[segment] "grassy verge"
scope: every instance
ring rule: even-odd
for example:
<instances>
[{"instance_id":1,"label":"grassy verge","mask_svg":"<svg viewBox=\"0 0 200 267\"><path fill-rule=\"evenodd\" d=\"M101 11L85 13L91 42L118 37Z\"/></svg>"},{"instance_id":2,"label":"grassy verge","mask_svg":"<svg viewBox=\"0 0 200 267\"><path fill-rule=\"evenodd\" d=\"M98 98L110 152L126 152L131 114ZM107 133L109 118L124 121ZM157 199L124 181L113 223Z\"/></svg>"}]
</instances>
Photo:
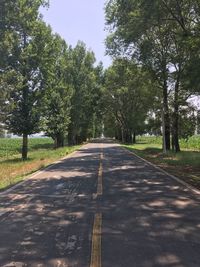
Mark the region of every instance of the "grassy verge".
<instances>
[{"instance_id":1,"label":"grassy verge","mask_svg":"<svg viewBox=\"0 0 200 267\"><path fill-rule=\"evenodd\" d=\"M153 143L148 143L148 140L140 140L137 144L131 145L123 145L128 149L134 152L141 157L151 162L167 171L199 189L200 189L200 151L196 150L194 151L184 147L180 153L169 152L166 154L162 154L162 147L160 143L157 144Z\"/></svg>"},{"instance_id":2,"label":"grassy verge","mask_svg":"<svg viewBox=\"0 0 200 267\"><path fill-rule=\"evenodd\" d=\"M57 160L78 149L81 146L76 146L60 148L56 150L52 148L53 146L51 142L47 137L46 141L39 139L38 140L34 139L34 145L30 148L29 157L27 161L22 161L19 153L15 155L15 152L11 157L11 153L6 157L0 157L0 191L23 180L25 176L45 167L50 164ZM15 142L13 139L9 142Z\"/></svg>"}]
</instances>

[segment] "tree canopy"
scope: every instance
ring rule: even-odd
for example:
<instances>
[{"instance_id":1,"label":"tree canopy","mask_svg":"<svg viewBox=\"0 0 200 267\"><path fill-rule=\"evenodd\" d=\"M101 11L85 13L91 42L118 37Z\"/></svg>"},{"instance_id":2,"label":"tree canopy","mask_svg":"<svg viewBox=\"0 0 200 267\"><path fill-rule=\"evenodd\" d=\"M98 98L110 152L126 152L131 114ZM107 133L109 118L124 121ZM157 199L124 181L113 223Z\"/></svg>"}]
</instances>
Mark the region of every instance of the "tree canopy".
<instances>
[{"instance_id":1,"label":"tree canopy","mask_svg":"<svg viewBox=\"0 0 200 267\"><path fill-rule=\"evenodd\" d=\"M200 47L199 29L200 13L200 5L199 0L186 1L174 0L167 1L163 0L108 0L105 6L106 24L108 31L106 42L106 51L113 59L111 66L104 70L102 63L96 64L95 54L80 40L74 48L60 36L52 31L51 27L44 22L40 13L40 6L48 6L48 1L42 0L1 0L0 5L0 39L0 129L5 128L15 134L23 136L22 158L27 160L28 146L28 136L40 132L53 138L56 147L81 143L89 138L101 136L103 133L108 136L115 137L124 142L135 142L137 134L163 134L163 147L164 151L172 148L179 152L179 136L187 138L196 128L195 107L187 100L193 95L199 95Z\"/></svg>"}]
</instances>

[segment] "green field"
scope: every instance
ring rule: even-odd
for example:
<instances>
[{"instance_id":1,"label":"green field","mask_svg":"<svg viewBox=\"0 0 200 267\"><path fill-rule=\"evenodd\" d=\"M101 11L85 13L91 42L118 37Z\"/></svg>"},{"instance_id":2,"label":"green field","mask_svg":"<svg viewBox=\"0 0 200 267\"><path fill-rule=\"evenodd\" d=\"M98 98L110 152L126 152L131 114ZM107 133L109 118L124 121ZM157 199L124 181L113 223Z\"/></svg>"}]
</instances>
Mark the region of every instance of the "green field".
<instances>
[{"instance_id":1,"label":"green field","mask_svg":"<svg viewBox=\"0 0 200 267\"><path fill-rule=\"evenodd\" d=\"M199 150L200 152L200 135L196 136L193 136L187 139L181 139L179 140L180 144L180 147L183 149L195 150ZM140 136L137 138L137 142L139 143L150 144L162 145L162 138L161 136L157 137L153 137L149 136L149 137L144 136Z\"/></svg>"},{"instance_id":2,"label":"green field","mask_svg":"<svg viewBox=\"0 0 200 267\"><path fill-rule=\"evenodd\" d=\"M1 190L20 181L27 175L50 164L56 160L63 157L79 148L79 146L65 147L57 149L54 149L53 144L53 140L50 138L29 138L29 146L28 161L21 161L21 145L22 139L18 138L13 139L5 138L0 139L0 190Z\"/></svg>"},{"instance_id":3,"label":"green field","mask_svg":"<svg viewBox=\"0 0 200 267\"><path fill-rule=\"evenodd\" d=\"M21 152L22 138L0 138L0 160L12 157L20 154ZM50 138L30 138L29 141L29 151L31 152L40 149L46 149L53 148L53 140Z\"/></svg>"},{"instance_id":4,"label":"green field","mask_svg":"<svg viewBox=\"0 0 200 267\"><path fill-rule=\"evenodd\" d=\"M192 136L188 141L184 140L180 141L181 148L182 152L176 153L170 151L163 155L162 148L162 137L139 137L136 144L132 145L123 145L134 152L138 155L159 166L169 172L175 175L196 187L200 188L200 136Z\"/></svg>"}]
</instances>

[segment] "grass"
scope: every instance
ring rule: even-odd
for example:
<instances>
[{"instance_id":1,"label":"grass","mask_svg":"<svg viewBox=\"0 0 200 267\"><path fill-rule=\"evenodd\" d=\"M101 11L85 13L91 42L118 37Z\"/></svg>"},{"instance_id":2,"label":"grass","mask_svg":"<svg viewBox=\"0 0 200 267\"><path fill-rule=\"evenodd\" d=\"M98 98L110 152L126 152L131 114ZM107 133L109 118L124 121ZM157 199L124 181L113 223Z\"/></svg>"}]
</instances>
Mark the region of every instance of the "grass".
<instances>
[{"instance_id":1,"label":"grass","mask_svg":"<svg viewBox=\"0 0 200 267\"><path fill-rule=\"evenodd\" d=\"M140 137L136 144L132 145L123 145L127 148L143 158L144 158L162 168L192 185L200 189L200 147L197 145L200 139L200 137L196 137L191 140L195 141L191 146L187 145L187 148L184 142L182 143L181 148L182 151L179 153L175 153L171 151L166 154L163 154L162 151L161 138L157 138L147 137L144 138Z\"/></svg>"},{"instance_id":2,"label":"grass","mask_svg":"<svg viewBox=\"0 0 200 267\"><path fill-rule=\"evenodd\" d=\"M195 135L197 136L192 136L187 139L181 139L179 140L181 148L183 149L194 150L200 151L200 135ZM162 137L160 136L156 137L156 136L151 137L153 136L148 137L143 136L139 137L137 139L139 143L152 144L162 145Z\"/></svg>"},{"instance_id":3,"label":"grass","mask_svg":"<svg viewBox=\"0 0 200 267\"><path fill-rule=\"evenodd\" d=\"M20 138L0 138L0 160L8 159L9 158L13 158L14 155L19 156L19 153L21 153L21 149L22 139ZM30 138L29 141L29 152L33 152L34 150L41 149L51 149L53 146L53 140L50 138Z\"/></svg>"},{"instance_id":4,"label":"grass","mask_svg":"<svg viewBox=\"0 0 200 267\"><path fill-rule=\"evenodd\" d=\"M67 147L56 149L56 151L53 147L53 141L49 138L30 138L29 143L29 152L27 161L22 161L20 153L21 149L21 139L0 139L0 191L23 180L25 176L34 172L44 167L74 151L80 147L78 146Z\"/></svg>"}]
</instances>

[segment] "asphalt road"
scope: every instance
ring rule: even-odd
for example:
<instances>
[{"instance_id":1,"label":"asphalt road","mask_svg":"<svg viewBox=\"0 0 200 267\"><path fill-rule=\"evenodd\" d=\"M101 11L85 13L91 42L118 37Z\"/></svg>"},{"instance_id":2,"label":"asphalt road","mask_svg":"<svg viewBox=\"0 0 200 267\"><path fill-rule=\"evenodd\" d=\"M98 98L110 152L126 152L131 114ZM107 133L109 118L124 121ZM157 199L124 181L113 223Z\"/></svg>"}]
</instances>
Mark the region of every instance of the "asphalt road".
<instances>
[{"instance_id":1,"label":"asphalt road","mask_svg":"<svg viewBox=\"0 0 200 267\"><path fill-rule=\"evenodd\" d=\"M194 194L190 190L157 169L131 154L118 145L104 141L88 144L83 147L69 158L63 160L31 178L13 189L0 195L0 266L13 267L31 266L44 267L161 267L200 267L200 197Z\"/></svg>"}]
</instances>

